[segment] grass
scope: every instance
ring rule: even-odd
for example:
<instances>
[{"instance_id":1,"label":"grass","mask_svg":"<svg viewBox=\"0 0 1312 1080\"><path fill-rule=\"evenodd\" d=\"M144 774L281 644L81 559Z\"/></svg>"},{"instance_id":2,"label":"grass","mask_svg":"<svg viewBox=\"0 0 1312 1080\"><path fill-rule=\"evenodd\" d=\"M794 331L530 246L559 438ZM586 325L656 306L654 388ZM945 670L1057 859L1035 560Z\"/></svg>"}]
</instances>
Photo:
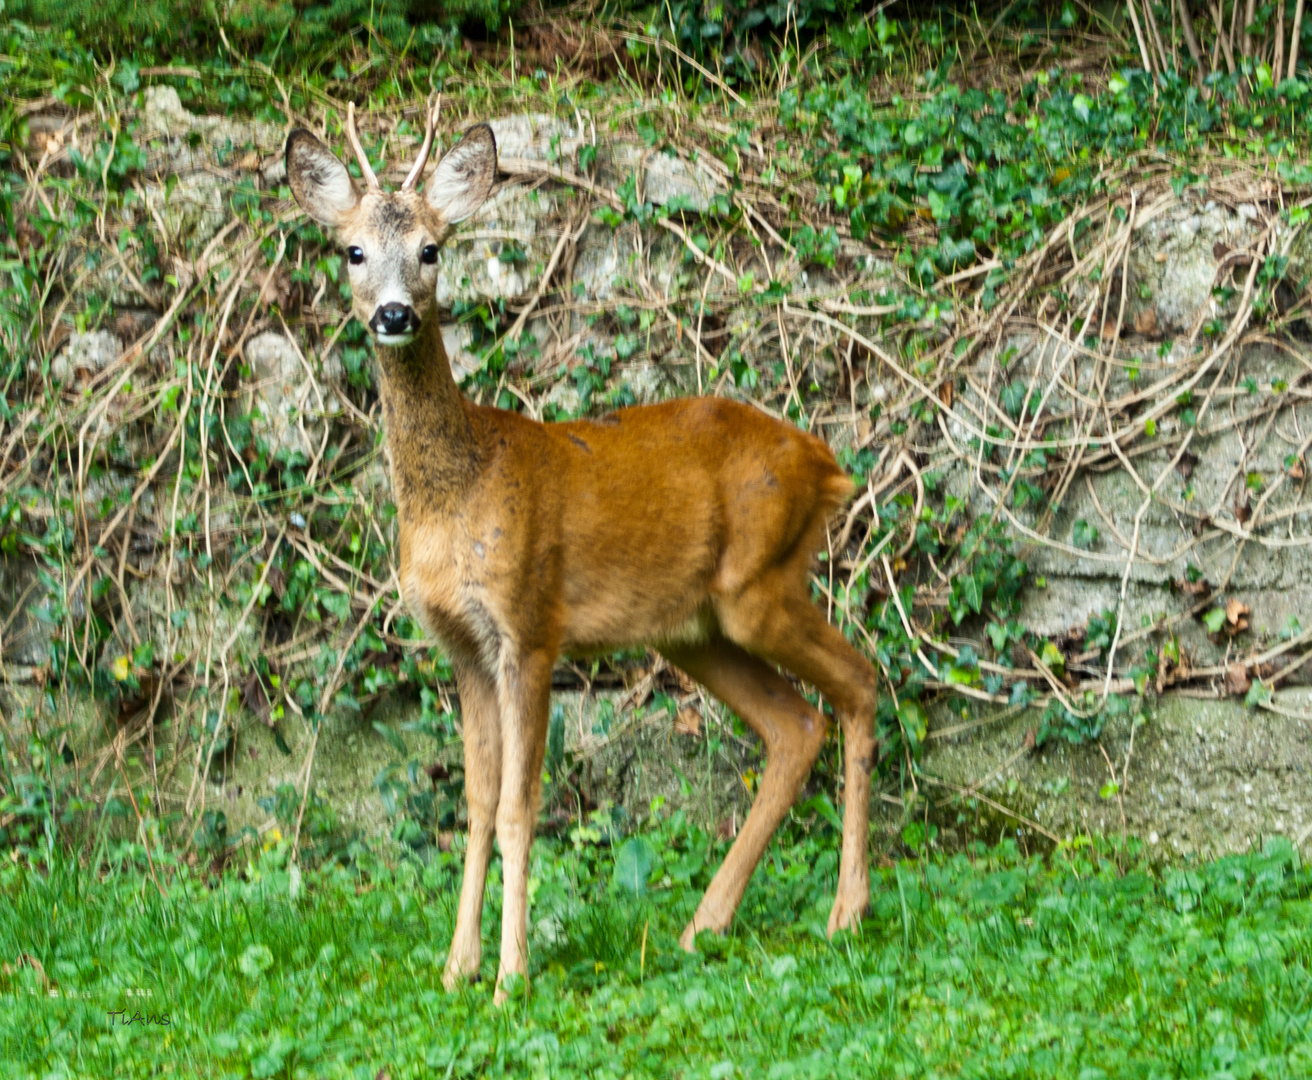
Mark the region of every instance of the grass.
<instances>
[{"instance_id":1,"label":"grass","mask_svg":"<svg viewBox=\"0 0 1312 1080\"><path fill-rule=\"evenodd\" d=\"M293 877L281 842L253 855L242 872L205 883L183 872L162 889L123 851L97 874L57 856L45 867L8 862L0 876L1 1057L7 1076L452 1077L496 1076L681 1077L1306 1077L1312 1070L1312 874L1282 840L1252 854L1165 870L1134 859L1122 866L1092 847L1026 857L1009 841L994 849L887 865L876 871L871 912L858 935L824 940L836 861L832 835L778 841L755 878L730 936L700 938L700 955L682 955L675 938L723 849L676 815L657 819L637 843L653 864L648 885L625 889L605 844L543 840L535 847L530 990L500 1011L491 1005L499 892L495 863L487 908L483 981L448 996L439 981L457 895L458 854L439 854L428 864L330 866Z\"/></svg>"}]
</instances>

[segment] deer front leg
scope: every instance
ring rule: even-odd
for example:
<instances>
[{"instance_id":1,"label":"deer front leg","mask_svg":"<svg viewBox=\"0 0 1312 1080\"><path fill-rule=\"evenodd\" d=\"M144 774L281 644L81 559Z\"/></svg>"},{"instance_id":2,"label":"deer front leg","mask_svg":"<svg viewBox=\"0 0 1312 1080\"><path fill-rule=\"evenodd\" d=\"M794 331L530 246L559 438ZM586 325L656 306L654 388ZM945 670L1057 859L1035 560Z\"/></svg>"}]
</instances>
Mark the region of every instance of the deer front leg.
<instances>
[{"instance_id":1,"label":"deer front leg","mask_svg":"<svg viewBox=\"0 0 1312 1080\"><path fill-rule=\"evenodd\" d=\"M451 991L462 977L476 978L481 964L481 920L487 870L492 852L494 827L501 784L501 739L500 718L495 683L480 670L473 668L456 671L462 716L468 820L468 839L456 925L443 979L446 988Z\"/></svg>"},{"instance_id":2,"label":"deer front leg","mask_svg":"<svg viewBox=\"0 0 1312 1080\"><path fill-rule=\"evenodd\" d=\"M545 650L519 652L503 659L497 687L501 711L502 770L500 795L496 815L496 828L503 861L503 914L500 960L494 1002L499 1005L507 998L502 982L513 973L527 978L527 897L530 853L535 827L546 739L553 654Z\"/></svg>"}]
</instances>

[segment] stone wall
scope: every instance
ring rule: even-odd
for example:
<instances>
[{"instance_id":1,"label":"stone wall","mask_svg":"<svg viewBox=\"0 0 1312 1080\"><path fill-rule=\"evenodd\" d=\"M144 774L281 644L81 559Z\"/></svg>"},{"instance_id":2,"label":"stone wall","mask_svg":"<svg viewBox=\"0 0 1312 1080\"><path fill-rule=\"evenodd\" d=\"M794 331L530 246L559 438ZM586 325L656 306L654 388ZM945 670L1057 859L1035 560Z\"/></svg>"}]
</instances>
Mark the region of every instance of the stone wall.
<instances>
[{"instance_id":1,"label":"stone wall","mask_svg":"<svg viewBox=\"0 0 1312 1080\"><path fill-rule=\"evenodd\" d=\"M567 261L552 287L569 302L544 305L524 323L530 411L579 409L578 390L555 374L588 344L614 350L615 326L589 317L624 302L646 310L657 330L617 359L612 379L642 403L696 391L717 353L674 324L659 299L700 297L716 310L706 335L736 341L758 366L792 363L835 394L811 421L836 446L905 447L922 473L941 472L939 491L960 499L973 519L997 515L1009 526L1032 573L1020 620L1039 635L1077 642L1090 616L1119 611L1123 638L1113 682L1124 691L1128 666L1148 646L1178 640L1179 659L1144 727L1109 726L1100 747L1032 746L1037 716L976 699L937 706L921 791L883 790L878 827L893 845L913 801L927 795L942 844L1017 826L985 801L963 810L960 795L979 795L1028 819L1027 837L1125 829L1172 853L1234 851L1277 831L1307 845L1312 818L1311 663L1287 672L1282 667L1307 652L1312 618L1312 509L1304 473L1312 416L1312 365L1298 320L1271 329L1254 318L1194 395L1156 418L1156 435L1128 440L1123 456L1093 438L1076 454L1078 470L1029 468L1035 479L1064 493L1052 510L1019 509L998 495L1023 456L1005 448L988 461L971 442L984 423L1022 438L1026 422L999 405L1002 386L1017 381L1050 412L1089 419L1103 403L1126 399L1211 355L1239 310L1252 254L1268 237L1289 268L1273 301L1296 314L1308 298L1303 240L1280 217L1271 187L1228 181L1174 195L1157 186L1106 284L1081 275L1066 286L1066 309L1021 307L957 371L938 417L895 434L888 421L908 382L872 351L817 323L785 326L784 315L700 265L672 231L595 222L584 199L531 167L571 171L585 140L599 148L591 183L611 191L631 175L643 201L700 213L730 192L723 166L605 137L570 119L516 115L491 121L510 176L440 256L439 304L507 303L513 313L537 293L542 272L570 229ZM223 193L239 179L266 190L282 182L281 129L188 114L170 88L147 89L138 119L151 166L143 197L175 244L179 277L230 221ZM596 797L622 801L638 814L658 794L714 825L742 820L756 749L712 711L696 737L679 734L659 715L622 740L569 735L570 750L595 762ZM314 453L346 405L340 349L318 349L295 328L263 328L242 341L243 392L269 442ZM372 721L401 725L418 706L401 695L376 712L334 714L319 743L314 775L345 821L367 833L386 826L371 780L390 753ZM268 823L256 800L297 777L309 734L289 716L283 750L264 726L247 722L205 796L238 826ZM87 281L122 313L113 326L71 335L51 359L50 376L67 391L102 375L152 322L159 298L113 263ZM847 297L909 293L890 262L844 238L834 268L790 266L792 308L876 316ZM5 633L5 663L40 668L44 646L41 619L23 607ZM973 300L944 305L915 327L927 347L954 339ZM481 363L469 322L444 329L454 373L465 379ZM0 588L15 606L34 578L31 565L0 559ZM952 639L995 661L979 621L965 621ZM1071 690L1099 683L1101 658L1088 655L1070 667ZM343 316L323 281L306 307L321 324ZM1071 314L1096 293L1111 316L1072 332ZM387 481L380 455L356 482L360 490L385 500ZM164 617L158 579L139 589L142 622ZM392 128L385 176L397 173L414 140ZM1279 685L1265 709L1246 707L1243 691L1261 678ZM1200 619L1208 610L1236 602L1243 611L1217 631ZM88 755L104 748L104 727L89 721L78 737ZM200 619L183 630L184 645L229 629ZM713 390L750 397L721 372ZM1303 645L1269 659L1284 636ZM872 425L872 405L890 408ZM236 651L256 646L248 630ZM1104 790L1114 770L1120 794Z\"/></svg>"}]
</instances>

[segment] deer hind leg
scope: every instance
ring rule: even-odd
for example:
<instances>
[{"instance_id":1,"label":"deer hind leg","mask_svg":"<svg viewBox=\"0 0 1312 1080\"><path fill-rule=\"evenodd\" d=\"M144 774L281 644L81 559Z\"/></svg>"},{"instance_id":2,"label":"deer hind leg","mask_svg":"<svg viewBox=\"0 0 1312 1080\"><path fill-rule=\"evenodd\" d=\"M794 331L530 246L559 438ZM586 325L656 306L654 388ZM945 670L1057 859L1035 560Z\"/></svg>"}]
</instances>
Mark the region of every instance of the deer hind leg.
<instances>
[{"instance_id":1,"label":"deer hind leg","mask_svg":"<svg viewBox=\"0 0 1312 1080\"><path fill-rule=\"evenodd\" d=\"M871 776L876 761L875 714L877 703L877 677L871 664L832 626L804 592L791 584L782 589L762 585L721 606L719 614L725 633L748 650L780 666L817 688L831 703L842 725L845 753L844 825L838 889L828 924L828 934L857 925L869 904L868 837Z\"/></svg>"},{"instance_id":2,"label":"deer hind leg","mask_svg":"<svg viewBox=\"0 0 1312 1080\"><path fill-rule=\"evenodd\" d=\"M775 669L729 641L718 637L707 644L671 646L663 650L668 659L698 681L753 728L766 745L767 765L755 800L739 834L680 939L680 946L692 952L697 931L723 932L730 923L752 875L773 834L798 795L826 736L826 721Z\"/></svg>"},{"instance_id":3,"label":"deer hind leg","mask_svg":"<svg viewBox=\"0 0 1312 1080\"><path fill-rule=\"evenodd\" d=\"M492 852L495 820L500 793L502 772L500 713L493 681L477 669L457 670L462 716L465 768L465 782L469 824L464 870L455 929L444 975L444 985L451 991L462 977L477 978L481 960L481 923L487 870Z\"/></svg>"},{"instance_id":4,"label":"deer hind leg","mask_svg":"<svg viewBox=\"0 0 1312 1080\"><path fill-rule=\"evenodd\" d=\"M497 693L501 708L502 769L500 794L496 812L496 831L503 862L503 911L500 959L494 1002L499 1005L507 999L502 980L511 974L527 977L527 898L530 855L536 822L547 731L553 652L536 651L521 653L504 658L498 677Z\"/></svg>"}]
</instances>

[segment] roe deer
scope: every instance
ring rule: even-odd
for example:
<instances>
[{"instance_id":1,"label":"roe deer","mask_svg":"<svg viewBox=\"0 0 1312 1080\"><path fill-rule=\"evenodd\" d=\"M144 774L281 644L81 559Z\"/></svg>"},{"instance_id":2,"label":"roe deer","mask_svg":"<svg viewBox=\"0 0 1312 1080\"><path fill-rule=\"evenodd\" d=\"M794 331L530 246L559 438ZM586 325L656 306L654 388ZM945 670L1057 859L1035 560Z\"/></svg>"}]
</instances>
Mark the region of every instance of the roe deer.
<instances>
[{"instance_id":1,"label":"roe deer","mask_svg":"<svg viewBox=\"0 0 1312 1080\"><path fill-rule=\"evenodd\" d=\"M826 721L777 669L783 668L822 691L840 719L846 741L844 826L837 894L828 925L830 933L857 923L868 904L868 804L875 753L876 672L810 600L809 572L829 519L852 488L823 441L744 404L717 398L693 398L619 410L598 420L547 424L468 401L457 388L443 345L435 299L437 252L456 224L477 211L492 187L497 165L494 135L486 124L470 128L434 169L422 197L416 190L432 141L433 116L417 162L399 191L383 192L361 147L350 108L346 131L365 180L361 189L332 151L305 129L290 132L285 151L290 190L308 215L335 230L348 255L353 312L375 335L386 438L399 521L401 587L410 610L449 653L462 707L469 838L456 924L444 978L447 987L479 972L485 880L495 834L503 857L504 905L496 999L508 974L527 976L527 883L548 727L551 672L558 658L650 644L745 720L764 742L768 760L752 810L679 941L692 951L698 930L726 930L773 833L797 797L826 736Z\"/></svg>"}]
</instances>

